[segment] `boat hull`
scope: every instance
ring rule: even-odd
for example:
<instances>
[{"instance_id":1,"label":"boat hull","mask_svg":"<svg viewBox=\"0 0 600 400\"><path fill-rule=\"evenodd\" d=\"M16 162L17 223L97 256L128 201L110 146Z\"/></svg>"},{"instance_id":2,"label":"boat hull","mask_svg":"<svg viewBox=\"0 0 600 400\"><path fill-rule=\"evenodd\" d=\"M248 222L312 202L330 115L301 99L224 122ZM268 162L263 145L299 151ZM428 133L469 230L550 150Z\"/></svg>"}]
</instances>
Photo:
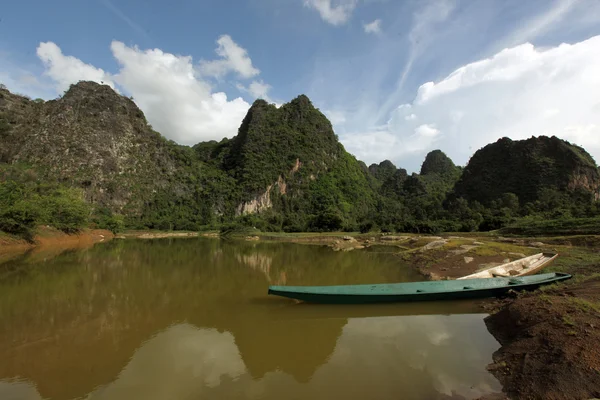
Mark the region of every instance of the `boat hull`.
<instances>
[{"instance_id":1,"label":"boat hull","mask_svg":"<svg viewBox=\"0 0 600 400\"><path fill-rule=\"evenodd\" d=\"M511 291L535 290L541 286L570 279L571 275L559 273L554 273L526 277L514 278L495 278L473 279L457 281L432 281L377 285L320 286L312 287L297 287L269 286L268 294L285 297L310 303L343 304L385 303L469 299L492 297L498 297L506 294ZM484 285L481 281L488 281Z\"/></svg>"}]
</instances>

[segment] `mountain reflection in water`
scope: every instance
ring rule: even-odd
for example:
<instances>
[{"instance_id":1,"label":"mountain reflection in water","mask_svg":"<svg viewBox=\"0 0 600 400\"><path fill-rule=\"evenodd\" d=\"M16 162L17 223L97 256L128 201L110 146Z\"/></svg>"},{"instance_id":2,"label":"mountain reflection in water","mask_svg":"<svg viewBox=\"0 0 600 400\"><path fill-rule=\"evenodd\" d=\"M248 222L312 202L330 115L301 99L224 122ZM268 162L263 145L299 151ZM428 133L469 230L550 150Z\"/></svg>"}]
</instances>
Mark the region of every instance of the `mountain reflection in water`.
<instances>
[{"instance_id":1,"label":"mountain reflection in water","mask_svg":"<svg viewBox=\"0 0 600 400\"><path fill-rule=\"evenodd\" d=\"M284 276L288 284L335 284L413 280L418 277L392 256L362 252L338 254L319 247L282 244L252 244L211 240L167 240L150 242L130 241L104 244L85 251L64 254L42 263L19 259L18 263L0 266L13 272L0 281L0 360L0 398L13 400L54 399L221 399L342 398L351 399L435 399L456 394L470 399L499 389L499 384L484 368L497 346L472 303L465 302L354 306L322 306L298 304L265 296L267 284Z\"/></svg>"}]
</instances>

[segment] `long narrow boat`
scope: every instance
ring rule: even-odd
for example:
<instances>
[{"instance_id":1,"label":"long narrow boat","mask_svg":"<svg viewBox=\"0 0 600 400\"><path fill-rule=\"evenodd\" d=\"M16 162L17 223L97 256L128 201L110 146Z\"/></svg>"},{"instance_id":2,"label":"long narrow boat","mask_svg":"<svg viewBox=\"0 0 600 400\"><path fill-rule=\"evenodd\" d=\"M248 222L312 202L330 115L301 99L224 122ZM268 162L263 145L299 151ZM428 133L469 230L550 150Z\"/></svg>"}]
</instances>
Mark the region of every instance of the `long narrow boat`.
<instances>
[{"instance_id":1,"label":"long narrow boat","mask_svg":"<svg viewBox=\"0 0 600 400\"><path fill-rule=\"evenodd\" d=\"M534 274L540 271L547 266L558 257L558 254L552 253L539 253L537 254L494 267L489 268L457 279L461 280L466 279L504 277L525 276Z\"/></svg>"},{"instance_id":2,"label":"long narrow boat","mask_svg":"<svg viewBox=\"0 0 600 400\"><path fill-rule=\"evenodd\" d=\"M493 297L500 296L511 290L519 291L524 290L532 290L544 285L570 279L571 275L563 273L549 273L530 276L503 278L487 278L460 280L429 281L387 284L350 285L336 286L269 286L268 294L280 296L313 303L347 304L393 302L440 300Z\"/></svg>"}]
</instances>

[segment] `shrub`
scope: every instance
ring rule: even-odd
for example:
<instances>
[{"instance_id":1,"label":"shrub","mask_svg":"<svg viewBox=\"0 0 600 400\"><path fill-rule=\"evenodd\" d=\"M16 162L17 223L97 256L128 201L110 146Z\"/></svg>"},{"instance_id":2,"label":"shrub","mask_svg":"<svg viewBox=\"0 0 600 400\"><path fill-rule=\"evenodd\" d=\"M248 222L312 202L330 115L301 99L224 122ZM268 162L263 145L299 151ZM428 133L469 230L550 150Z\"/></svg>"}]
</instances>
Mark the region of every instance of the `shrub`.
<instances>
[{"instance_id":1,"label":"shrub","mask_svg":"<svg viewBox=\"0 0 600 400\"><path fill-rule=\"evenodd\" d=\"M0 230L13 234L18 235L28 240L33 240L33 231L39 216L39 211L37 207L34 203L27 201L20 201L1 211L0 212Z\"/></svg>"},{"instance_id":2,"label":"shrub","mask_svg":"<svg viewBox=\"0 0 600 400\"><path fill-rule=\"evenodd\" d=\"M87 225L90 212L90 207L83 199L82 194L79 190L68 188L60 188L50 195L40 199L40 203L42 216L42 222L52 226L67 233L71 233L76 232Z\"/></svg>"},{"instance_id":3,"label":"shrub","mask_svg":"<svg viewBox=\"0 0 600 400\"><path fill-rule=\"evenodd\" d=\"M359 229L360 233L367 233L376 230L376 226L374 222L372 221L365 221L359 225Z\"/></svg>"}]
</instances>

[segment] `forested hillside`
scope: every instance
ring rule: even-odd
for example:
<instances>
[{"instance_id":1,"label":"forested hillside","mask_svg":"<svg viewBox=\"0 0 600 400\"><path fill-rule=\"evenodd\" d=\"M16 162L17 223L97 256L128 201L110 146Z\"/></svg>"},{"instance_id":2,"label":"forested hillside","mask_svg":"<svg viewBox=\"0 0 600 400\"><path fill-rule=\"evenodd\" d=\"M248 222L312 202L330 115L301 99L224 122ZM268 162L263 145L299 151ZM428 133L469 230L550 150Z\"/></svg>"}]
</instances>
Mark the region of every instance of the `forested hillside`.
<instances>
[{"instance_id":1,"label":"forested hillside","mask_svg":"<svg viewBox=\"0 0 600 400\"><path fill-rule=\"evenodd\" d=\"M600 176L596 163L585 150L554 137L540 137L517 142L504 138L477 151L464 169L457 166L440 150L429 152L419 173L409 174L388 160L367 167L344 150L326 117L303 94L279 108L262 100L253 103L234 138L200 143L192 147L178 145L155 132L132 100L118 94L108 86L90 82L74 84L62 97L51 101L31 100L0 87L0 230L29 237L36 224L48 224L67 231L93 226L118 230L126 228L195 230L239 226L250 226L269 231L397 231L420 232L466 231L495 229L525 218L535 219L588 217L598 214Z\"/></svg>"}]
</instances>

